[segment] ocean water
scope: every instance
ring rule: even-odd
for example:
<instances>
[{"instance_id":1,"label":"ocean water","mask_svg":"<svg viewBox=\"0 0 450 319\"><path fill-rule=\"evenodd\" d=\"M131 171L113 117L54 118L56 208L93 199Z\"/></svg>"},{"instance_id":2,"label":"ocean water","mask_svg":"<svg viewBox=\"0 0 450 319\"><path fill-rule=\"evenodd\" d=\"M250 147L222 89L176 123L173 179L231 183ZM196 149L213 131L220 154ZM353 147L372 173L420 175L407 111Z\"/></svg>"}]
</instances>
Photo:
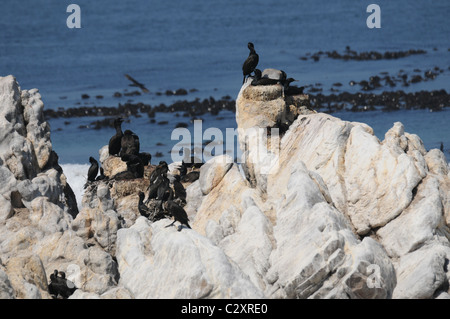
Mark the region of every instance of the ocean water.
<instances>
[{"instance_id":1,"label":"ocean water","mask_svg":"<svg viewBox=\"0 0 450 319\"><path fill-rule=\"evenodd\" d=\"M359 87L349 85L350 81L368 80L370 76L386 72L396 76L401 70L412 75L418 68L423 72L438 66L442 71L434 80L418 82L407 87L383 88L372 91L378 94L385 90L401 90L410 91L450 89L450 4L449 0L397 1L325 1L307 0L271 1L267 0L243 1L232 0L110 1L2 0L0 4L0 76L14 74L22 89L39 88L46 108L55 109L82 106L116 106L127 101L147 103L151 105L168 104L177 100L213 97L217 99L227 95L236 98L242 83L241 66L248 54L247 42L253 42L260 57L258 68L276 68L299 80L298 85L312 85L322 88L324 94L330 94L333 83L341 82L340 91L355 92ZM442 112L419 110L388 112L377 111L353 113L339 112L332 114L346 120L364 122L373 127L376 135L382 140L386 131L397 121L403 122L406 132L418 134L428 149L438 148L443 142L446 156L450 159L450 112L448 107ZM62 164L76 171L82 171L87 163L90 155L98 159L98 150L108 142L115 130L109 129L78 128L101 118L49 119L52 130L52 142ZM123 128L132 130L140 136L141 149L154 155L152 163L162 160L171 161L169 152L178 141L170 138L176 123L185 122L192 132L193 124L189 119L173 113L157 113L153 124L145 113L140 117L129 117ZM347 45L357 52L370 51L390 51L425 50L426 53L393 60L359 61L344 61L323 57L318 61L299 59L319 51L336 51L343 53ZM203 128L216 127L222 130L237 127L233 112L221 111L218 115L202 114ZM123 74L129 74L148 88L150 92L139 96L115 98L114 93L135 90ZM368 5L375 2L381 7L381 29L369 29L366 24ZM69 29L66 24L68 5L75 2L81 9L81 28ZM197 90L185 96L168 96L155 94L181 88ZM88 94L90 99L82 99L81 94ZM169 121L167 125L157 125L161 121Z\"/></svg>"}]
</instances>

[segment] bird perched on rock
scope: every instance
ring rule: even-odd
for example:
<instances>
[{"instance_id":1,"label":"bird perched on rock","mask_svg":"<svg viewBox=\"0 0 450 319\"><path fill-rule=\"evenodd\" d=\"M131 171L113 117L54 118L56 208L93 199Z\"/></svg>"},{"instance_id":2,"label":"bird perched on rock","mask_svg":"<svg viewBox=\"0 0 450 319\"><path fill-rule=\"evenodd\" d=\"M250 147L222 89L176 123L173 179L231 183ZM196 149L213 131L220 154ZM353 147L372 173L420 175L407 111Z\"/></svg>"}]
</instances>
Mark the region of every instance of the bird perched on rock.
<instances>
[{"instance_id":1,"label":"bird perched on rock","mask_svg":"<svg viewBox=\"0 0 450 319\"><path fill-rule=\"evenodd\" d=\"M158 165L156 166L155 170L151 173L150 178L150 183L152 183L156 180L158 176L162 175L167 174L168 170L168 164L164 161L160 161Z\"/></svg>"},{"instance_id":2,"label":"bird perched on rock","mask_svg":"<svg viewBox=\"0 0 450 319\"><path fill-rule=\"evenodd\" d=\"M253 43L249 42L248 47L250 51L249 55L242 65L242 69L244 78L243 79L243 83L245 83L246 76L250 75L255 69L258 64L259 60L259 56L255 51Z\"/></svg>"},{"instance_id":3,"label":"bird perched on rock","mask_svg":"<svg viewBox=\"0 0 450 319\"><path fill-rule=\"evenodd\" d=\"M143 192L139 192L139 198L138 207L139 213L143 216L148 218L150 214L149 209L144 203L145 194Z\"/></svg>"},{"instance_id":4,"label":"bird perched on rock","mask_svg":"<svg viewBox=\"0 0 450 319\"><path fill-rule=\"evenodd\" d=\"M100 174L96 177L96 181L108 179L104 174L104 171L103 167L100 167Z\"/></svg>"},{"instance_id":5,"label":"bird perched on rock","mask_svg":"<svg viewBox=\"0 0 450 319\"><path fill-rule=\"evenodd\" d=\"M251 85L255 86L259 86L259 85L263 86L268 85L274 85L280 82L279 81L279 80L272 79L270 78L262 78L262 73L259 69L255 69L254 72L255 76L252 82L251 81Z\"/></svg>"},{"instance_id":6,"label":"bird perched on rock","mask_svg":"<svg viewBox=\"0 0 450 319\"><path fill-rule=\"evenodd\" d=\"M114 121L114 126L116 130L116 134L111 137L109 143L109 154L112 155L116 155L120 153L121 147L121 140L123 136L123 133L121 128L121 124L124 120L121 118L116 118Z\"/></svg>"},{"instance_id":7,"label":"bird perched on rock","mask_svg":"<svg viewBox=\"0 0 450 319\"><path fill-rule=\"evenodd\" d=\"M138 154L138 155L142 162L144 166L148 166L150 164L152 156L150 153L146 152L142 152Z\"/></svg>"},{"instance_id":8,"label":"bird perched on rock","mask_svg":"<svg viewBox=\"0 0 450 319\"><path fill-rule=\"evenodd\" d=\"M175 202L173 200L173 193L172 189L169 188L169 197L167 201L163 203L163 207L174 219L174 221L170 224L165 227L168 227L173 226L176 221L181 222L179 223L183 224L189 228L191 228L188 222L190 220L189 219L185 210L179 205ZM177 231L181 231L181 227L178 227Z\"/></svg>"},{"instance_id":9,"label":"bird perched on rock","mask_svg":"<svg viewBox=\"0 0 450 319\"><path fill-rule=\"evenodd\" d=\"M175 198L179 199L182 203L186 203L186 198L187 194L185 189L181 182L180 181L180 175L175 175L172 183L174 191L174 194Z\"/></svg>"},{"instance_id":10,"label":"bird perched on rock","mask_svg":"<svg viewBox=\"0 0 450 319\"><path fill-rule=\"evenodd\" d=\"M65 273L63 272L58 272L58 270L54 270L54 271L50 276L50 283L48 286L49 293L52 295L56 298L57 298L59 294L62 298L66 299L70 297L74 292L77 289L73 283L65 278Z\"/></svg>"},{"instance_id":11,"label":"bird perched on rock","mask_svg":"<svg viewBox=\"0 0 450 319\"><path fill-rule=\"evenodd\" d=\"M98 173L99 167L98 163L93 157L89 157L89 161L91 164L91 165L88 170L87 182L84 186L84 189L86 189L88 185L96 180L96 177Z\"/></svg>"},{"instance_id":12,"label":"bird perched on rock","mask_svg":"<svg viewBox=\"0 0 450 319\"><path fill-rule=\"evenodd\" d=\"M200 172L198 171L192 171L186 174L187 175L180 176L180 181L186 183L192 183L197 180L198 180L200 176Z\"/></svg>"},{"instance_id":13,"label":"bird perched on rock","mask_svg":"<svg viewBox=\"0 0 450 319\"><path fill-rule=\"evenodd\" d=\"M120 155L121 157L126 154L131 155L136 155L136 157L139 153L140 147L139 137L134 133L130 130L126 130L123 135L123 136L121 140L121 146Z\"/></svg>"},{"instance_id":14,"label":"bird perched on rock","mask_svg":"<svg viewBox=\"0 0 450 319\"><path fill-rule=\"evenodd\" d=\"M144 170L145 168L140 156L129 154L125 154L121 156L121 160L125 162L126 162L128 171L134 174L134 178L142 178L144 174Z\"/></svg>"},{"instance_id":15,"label":"bird perched on rock","mask_svg":"<svg viewBox=\"0 0 450 319\"><path fill-rule=\"evenodd\" d=\"M157 191L157 195L156 199L159 200L166 200L167 198L166 194L170 189L170 182L166 175L160 175L161 181L161 182L158 187Z\"/></svg>"},{"instance_id":16,"label":"bird perched on rock","mask_svg":"<svg viewBox=\"0 0 450 319\"><path fill-rule=\"evenodd\" d=\"M163 198L165 191L168 188L167 181L168 164L164 161L160 161L153 172L151 174L149 179L150 183L149 187L147 188L148 192L146 203L150 202L151 199L156 199L159 193ZM161 185L161 191L159 189Z\"/></svg>"},{"instance_id":17,"label":"bird perched on rock","mask_svg":"<svg viewBox=\"0 0 450 319\"><path fill-rule=\"evenodd\" d=\"M292 78L287 78L284 84L284 92L286 96L289 96L303 94L304 87L300 87L292 86L290 84L295 81L298 81Z\"/></svg>"}]
</instances>

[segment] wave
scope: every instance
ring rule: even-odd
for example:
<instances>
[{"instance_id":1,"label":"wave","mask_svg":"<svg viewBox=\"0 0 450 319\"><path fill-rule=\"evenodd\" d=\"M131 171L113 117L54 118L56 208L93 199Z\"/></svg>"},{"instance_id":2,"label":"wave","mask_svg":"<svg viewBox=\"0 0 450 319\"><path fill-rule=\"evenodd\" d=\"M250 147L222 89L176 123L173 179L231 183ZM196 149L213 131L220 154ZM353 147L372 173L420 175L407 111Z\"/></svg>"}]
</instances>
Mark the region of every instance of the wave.
<instances>
[{"instance_id":1,"label":"wave","mask_svg":"<svg viewBox=\"0 0 450 319\"><path fill-rule=\"evenodd\" d=\"M90 164L60 164L66 177L68 182L76 196L77 204L80 211L81 207L82 198L84 191L84 185L87 180L87 174Z\"/></svg>"}]
</instances>

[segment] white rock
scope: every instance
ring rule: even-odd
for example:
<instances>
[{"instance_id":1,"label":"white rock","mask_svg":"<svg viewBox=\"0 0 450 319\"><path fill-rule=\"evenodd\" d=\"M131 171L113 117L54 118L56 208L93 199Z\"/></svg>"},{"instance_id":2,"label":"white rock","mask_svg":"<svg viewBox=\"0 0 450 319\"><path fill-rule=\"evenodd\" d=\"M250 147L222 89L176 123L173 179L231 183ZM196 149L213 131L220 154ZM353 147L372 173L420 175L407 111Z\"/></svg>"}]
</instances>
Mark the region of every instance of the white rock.
<instances>
[{"instance_id":1,"label":"white rock","mask_svg":"<svg viewBox=\"0 0 450 319\"><path fill-rule=\"evenodd\" d=\"M439 194L439 184L436 178L430 176L424 180L417 190L417 194L410 206L397 218L379 230L377 234L390 256L395 257L400 257L411 251L415 250L423 244L437 235L437 228L441 222L443 206Z\"/></svg>"},{"instance_id":2,"label":"white rock","mask_svg":"<svg viewBox=\"0 0 450 319\"><path fill-rule=\"evenodd\" d=\"M241 270L248 274L252 282L263 291L266 289L266 282L265 275L270 266L269 257L273 248L271 238L273 232L272 225L266 216L260 210L257 206L252 206L246 209L240 220L235 232L221 241L219 245L224 251L230 259L237 263Z\"/></svg>"},{"instance_id":3,"label":"white rock","mask_svg":"<svg viewBox=\"0 0 450 319\"><path fill-rule=\"evenodd\" d=\"M165 228L168 220L161 220L154 223L150 226L144 217L140 217L132 227L118 230L117 247L117 258L121 276L120 283L132 292L136 298L263 298L262 292L254 286L238 267L229 261L223 251L217 247L211 241L192 230L184 229L178 233L173 227Z\"/></svg>"},{"instance_id":4,"label":"white rock","mask_svg":"<svg viewBox=\"0 0 450 319\"><path fill-rule=\"evenodd\" d=\"M9 280L8 276L2 268L1 266L0 268L0 299L14 299L14 291Z\"/></svg>"},{"instance_id":5,"label":"white rock","mask_svg":"<svg viewBox=\"0 0 450 319\"><path fill-rule=\"evenodd\" d=\"M200 174L199 181L201 190L204 195L208 194L212 188L216 187L226 174L233 164L233 160L230 156L226 155L221 155L214 157L205 163L200 169Z\"/></svg>"},{"instance_id":6,"label":"white rock","mask_svg":"<svg viewBox=\"0 0 450 319\"><path fill-rule=\"evenodd\" d=\"M445 263L450 259L450 247L437 244L423 246L423 247L400 258L396 266L397 280L397 284L393 294L393 298L402 299L417 299L432 298L437 289L447 282L448 288L448 280L445 273L444 268Z\"/></svg>"}]
</instances>

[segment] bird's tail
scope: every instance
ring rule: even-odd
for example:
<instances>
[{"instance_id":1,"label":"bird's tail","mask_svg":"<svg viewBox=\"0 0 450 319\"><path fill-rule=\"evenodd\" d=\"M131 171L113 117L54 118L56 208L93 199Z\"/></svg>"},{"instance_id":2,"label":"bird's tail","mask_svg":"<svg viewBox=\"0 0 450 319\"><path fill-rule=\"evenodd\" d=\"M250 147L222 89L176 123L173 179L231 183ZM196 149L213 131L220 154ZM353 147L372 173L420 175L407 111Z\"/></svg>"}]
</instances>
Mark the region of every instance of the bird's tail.
<instances>
[{"instance_id":1,"label":"bird's tail","mask_svg":"<svg viewBox=\"0 0 450 319\"><path fill-rule=\"evenodd\" d=\"M245 80L246 78L244 74L243 81L243 85L245 82Z\"/></svg>"},{"instance_id":2,"label":"bird's tail","mask_svg":"<svg viewBox=\"0 0 450 319\"><path fill-rule=\"evenodd\" d=\"M191 229L192 229L188 222L186 222L186 226Z\"/></svg>"}]
</instances>

